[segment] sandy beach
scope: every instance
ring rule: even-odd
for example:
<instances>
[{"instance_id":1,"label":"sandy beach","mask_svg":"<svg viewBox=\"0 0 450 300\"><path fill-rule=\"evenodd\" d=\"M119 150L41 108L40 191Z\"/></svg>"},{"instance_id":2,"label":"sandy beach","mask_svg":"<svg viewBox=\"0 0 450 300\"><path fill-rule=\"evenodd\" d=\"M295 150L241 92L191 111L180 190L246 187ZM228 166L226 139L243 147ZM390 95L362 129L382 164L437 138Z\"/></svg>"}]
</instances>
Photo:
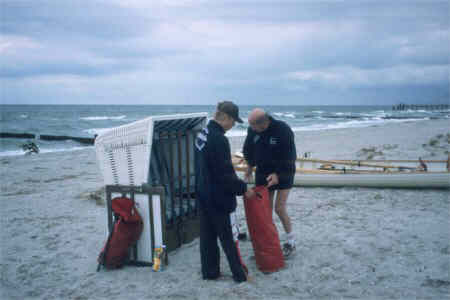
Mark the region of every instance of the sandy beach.
<instances>
[{"instance_id":1,"label":"sandy beach","mask_svg":"<svg viewBox=\"0 0 450 300\"><path fill-rule=\"evenodd\" d=\"M1 279L0 294L2 299L269 299L448 299L450 295L450 190L438 190L343 188L293 188L288 203L297 243L296 255L288 260L286 268L266 276L257 269L250 240L241 242L241 252L250 272L251 282L237 284L233 282L226 259L222 257L222 278L216 281L202 281L200 271L199 239L187 244L169 254L169 265L161 272L155 273L148 267L126 267L121 270L96 272L97 257L105 241L107 220L102 190L103 180L96 162L94 147L75 151L0 158L1 182ZM431 120L427 121L398 123L375 127L296 132L297 155L310 151L315 158L356 159L369 156L376 159L446 159L450 146L448 142L449 120ZM242 230L246 231L245 213L240 198L237 213ZM243 138L234 138L231 142L233 152L240 150ZM284 231L278 218L273 216L280 233Z\"/></svg>"}]
</instances>

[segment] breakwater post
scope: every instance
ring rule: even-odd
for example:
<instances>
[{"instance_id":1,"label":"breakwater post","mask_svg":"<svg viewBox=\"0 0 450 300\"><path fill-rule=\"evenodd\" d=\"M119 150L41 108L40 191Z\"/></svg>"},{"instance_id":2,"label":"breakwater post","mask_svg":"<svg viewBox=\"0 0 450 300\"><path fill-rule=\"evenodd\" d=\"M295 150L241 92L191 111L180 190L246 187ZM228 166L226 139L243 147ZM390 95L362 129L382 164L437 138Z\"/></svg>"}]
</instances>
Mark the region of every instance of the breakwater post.
<instances>
[{"instance_id":1,"label":"breakwater post","mask_svg":"<svg viewBox=\"0 0 450 300\"><path fill-rule=\"evenodd\" d=\"M405 104L401 103L392 107L392 110L400 111L409 110L446 110L450 109L450 105L448 104Z\"/></svg>"}]
</instances>

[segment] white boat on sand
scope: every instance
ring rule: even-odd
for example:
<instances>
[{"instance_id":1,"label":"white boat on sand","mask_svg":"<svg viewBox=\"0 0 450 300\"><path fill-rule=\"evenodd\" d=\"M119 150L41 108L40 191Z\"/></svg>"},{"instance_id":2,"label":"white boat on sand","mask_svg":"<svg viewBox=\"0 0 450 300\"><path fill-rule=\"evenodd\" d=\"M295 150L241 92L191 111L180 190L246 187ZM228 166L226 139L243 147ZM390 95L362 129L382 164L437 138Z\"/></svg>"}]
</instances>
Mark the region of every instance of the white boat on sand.
<instances>
[{"instance_id":1,"label":"white boat on sand","mask_svg":"<svg viewBox=\"0 0 450 300\"><path fill-rule=\"evenodd\" d=\"M450 188L450 173L446 168L446 160L425 160L424 162L427 166L427 171L421 170L419 161L411 160L362 160L358 161L352 160L323 160L302 158L297 160L297 168L294 181L294 185L298 187L365 187L388 188ZM248 168L241 155L233 155L233 163L236 170L242 173Z\"/></svg>"}]
</instances>

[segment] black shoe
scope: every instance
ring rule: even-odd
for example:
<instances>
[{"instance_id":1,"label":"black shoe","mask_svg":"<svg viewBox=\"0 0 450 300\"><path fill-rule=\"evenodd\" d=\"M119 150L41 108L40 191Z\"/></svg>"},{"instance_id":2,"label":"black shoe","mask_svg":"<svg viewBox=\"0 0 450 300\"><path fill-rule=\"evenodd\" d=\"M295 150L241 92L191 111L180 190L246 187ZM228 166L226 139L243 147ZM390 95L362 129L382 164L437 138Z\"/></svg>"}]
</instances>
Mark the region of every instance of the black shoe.
<instances>
[{"instance_id":1,"label":"black shoe","mask_svg":"<svg viewBox=\"0 0 450 300\"><path fill-rule=\"evenodd\" d=\"M237 283L239 283L246 282L247 280L247 275L244 277L237 278L233 276L233 280Z\"/></svg>"},{"instance_id":2,"label":"black shoe","mask_svg":"<svg viewBox=\"0 0 450 300\"><path fill-rule=\"evenodd\" d=\"M285 243L283 246L283 250L282 248L284 258L288 258L292 256L293 256L294 252L295 252L296 248L295 244Z\"/></svg>"},{"instance_id":3,"label":"black shoe","mask_svg":"<svg viewBox=\"0 0 450 300\"><path fill-rule=\"evenodd\" d=\"M203 280L216 280L220 278L221 276L220 272L219 274L213 275L214 276L208 275L210 276L203 276Z\"/></svg>"}]
</instances>

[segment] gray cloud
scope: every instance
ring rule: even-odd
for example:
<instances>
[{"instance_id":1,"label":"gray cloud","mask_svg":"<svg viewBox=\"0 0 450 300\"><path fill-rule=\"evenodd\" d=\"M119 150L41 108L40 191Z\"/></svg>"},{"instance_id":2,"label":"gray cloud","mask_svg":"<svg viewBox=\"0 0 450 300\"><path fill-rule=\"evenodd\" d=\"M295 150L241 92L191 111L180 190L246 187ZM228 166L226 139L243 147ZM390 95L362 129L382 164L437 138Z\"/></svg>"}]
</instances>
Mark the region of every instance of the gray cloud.
<instances>
[{"instance_id":1,"label":"gray cloud","mask_svg":"<svg viewBox=\"0 0 450 300\"><path fill-rule=\"evenodd\" d=\"M242 104L386 104L402 101L419 102L449 101L449 62L450 44L449 1L293 1L136 1L31 1L1 1L0 46L0 79L2 103L155 103L211 104L222 98L231 98Z\"/></svg>"}]
</instances>

